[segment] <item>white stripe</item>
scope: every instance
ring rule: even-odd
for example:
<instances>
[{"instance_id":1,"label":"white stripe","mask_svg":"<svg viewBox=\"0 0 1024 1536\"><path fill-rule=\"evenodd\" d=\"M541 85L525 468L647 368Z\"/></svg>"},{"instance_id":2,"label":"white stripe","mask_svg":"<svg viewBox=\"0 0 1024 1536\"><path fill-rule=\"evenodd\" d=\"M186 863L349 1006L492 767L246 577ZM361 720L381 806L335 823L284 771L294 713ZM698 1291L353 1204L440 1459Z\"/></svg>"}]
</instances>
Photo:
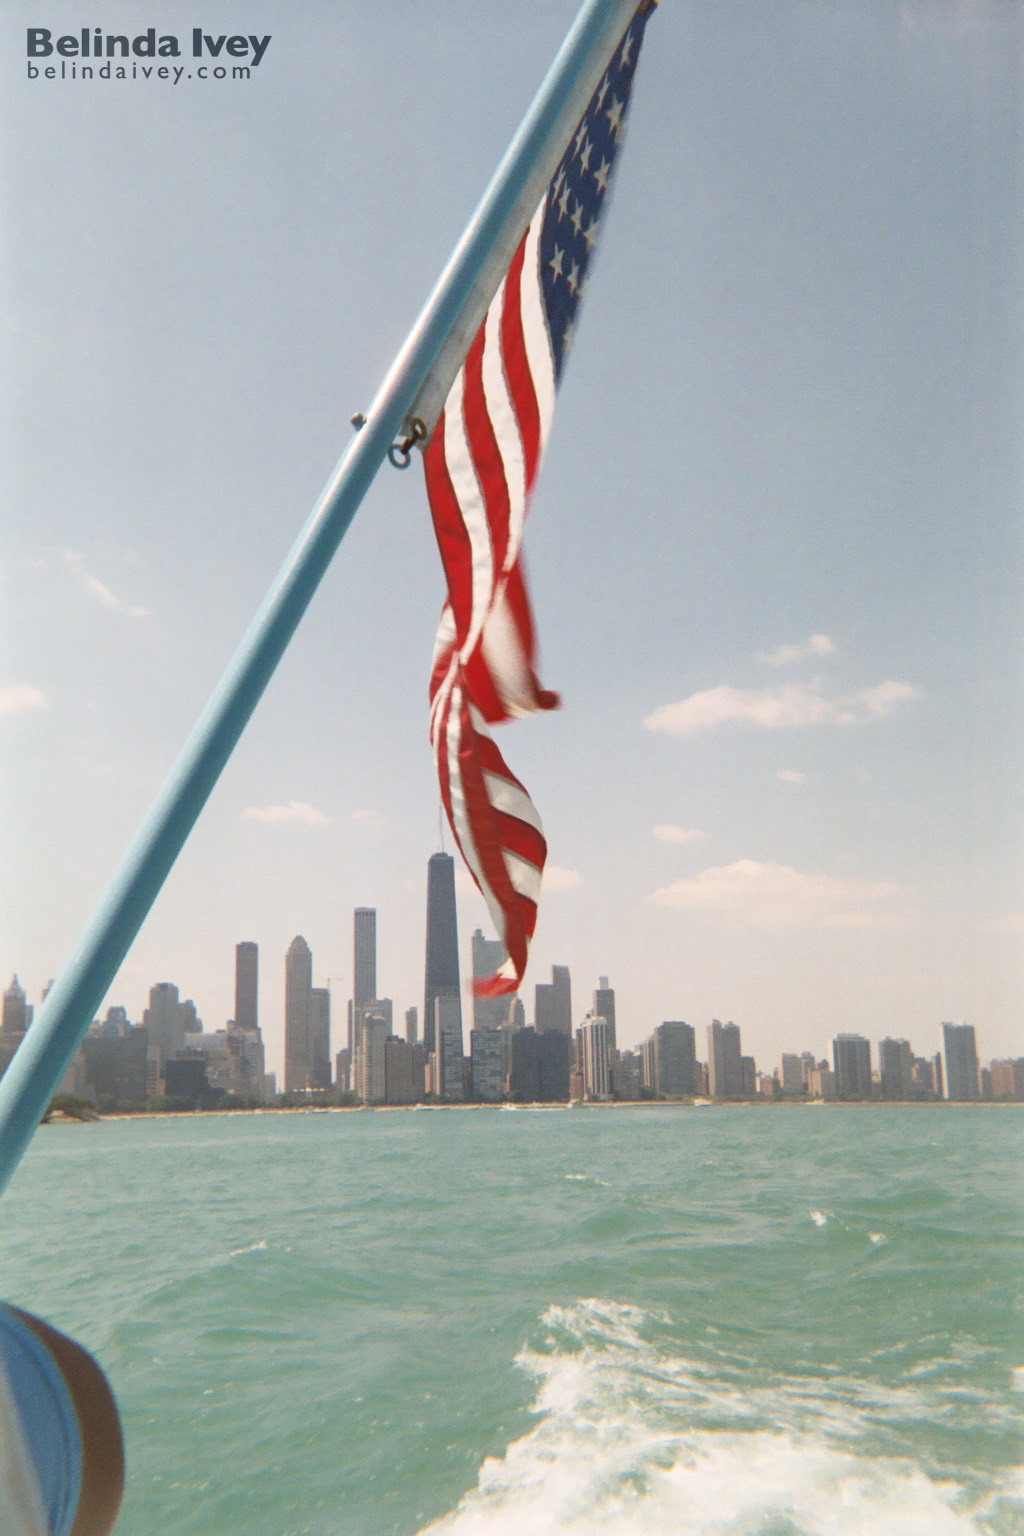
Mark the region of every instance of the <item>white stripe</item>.
<instances>
[{"instance_id":1,"label":"white stripe","mask_svg":"<svg viewBox=\"0 0 1024 1536\"><path fill-rule=\"evenodd\" d=\"M504 778L485 770L484 777L489 801L496 809L517 819L533 827L543 837L543 829L539 815L528 795L517 785Z\"/></svg>"},{"instance_id":2,"label":"white stripe","mask_svg":"<svg viewBox=\"0 0 1024 1536\"><path fill-rule=\"evenodd\" d=\"M510 850L503 849L503 857L513 888L520 894L536 903L539 899L542 875L539 869Z\"/></svg>"},{"instance_id":3,"label":"white stripe","mask_svg":"<svg viewBox=\"0 0 1024 1536\"><path fill-rule=\"evenodd\" d=\"M471 610L469 626L463 654L469 655L484 624L493 593L494 575L494 559L486 513L466 433L463 412L463 401L465 372L463 368L458 375L445 404L444 423L445 428L444 445L445 458L454 493L469 538L471 551Z\"/></svg>"},{"instance_id":4,"label":"white stripe","mask_svg":"<svg viewBox=\"0 0 1024 1536\"><path fill-rule=\"evenodd\" d=\"M509 503L508 544L502 569L506 572L515 564L521 546L526 497L524 456L518 421L506 378L501 337L501 323L508 287L503 283L489 309L485 324L485 341L482 362L482 378L485 402L500 454Z\"/></svg>"},{"instance_id":5,"label":"white stripe","mask_svg":"<svg viewBox=\"0 0 1024 1536\"><path fill-rule=\"evenodd\" d=\"M537 708L531 670L527 660L520 631L507 601L503 584L489 613L482 637L482 652L490 675L502 704L510 716L521 716L532 712Z\"/></svg>"},{"instance_id":6,"label":"white stripe","mask_svg":"<svg viewBox=\"0 0 1024 1536\"><path fill-rule=\"evenodd\" d=\"M546 195L533 218L527 238L520 286L523 328L527 357L536 395L540 419L540 449L542 454L549 433L555 398L555 375L552 349L541 287L539 264L539 241L547 200Z\"/></svg>"},{"instance_id":7,"label":"white stripe","mask_svg":"<svg viewBox=\"0 0 1024 1536\"><path fill-rule=\"evenodd\" d=\"M455 625L454 616L450 601L446 599L441 615L435 640L431 663L432 670L436 665L442 653L453 645L455 637Z\"/></svg>"}]
</instances>

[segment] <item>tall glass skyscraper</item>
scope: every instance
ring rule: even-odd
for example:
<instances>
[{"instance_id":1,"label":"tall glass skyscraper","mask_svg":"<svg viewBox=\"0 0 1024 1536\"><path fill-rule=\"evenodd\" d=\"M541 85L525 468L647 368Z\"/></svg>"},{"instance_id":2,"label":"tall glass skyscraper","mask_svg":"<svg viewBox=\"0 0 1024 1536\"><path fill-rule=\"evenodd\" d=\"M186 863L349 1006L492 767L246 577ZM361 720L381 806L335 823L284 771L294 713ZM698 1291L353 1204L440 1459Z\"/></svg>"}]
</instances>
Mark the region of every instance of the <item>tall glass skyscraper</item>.
<instances>
[{"instance_id":1,"label":"tall glass skyscraper","mask_svg":"<svg viewBox=\"0 0 1024 1536\"><path fill-rule=\"evenodd\" d=\"M376 909L357 908L354 913L353 1004L357 1010L377 998L376 961Z\"/></svg>"},{"instance_id":2,"label":"tall glass skyscraper","mask_svg":"<svg viewBox=\"0 0 1024 1536\"><path fill-rule=\"evenodd\" d=\"M309 1085L312 1057L310 1046L310 1028L312 977L312 954L303 936L296 936L289 947L286 957L285 996L285 1092L305 1090Z\"/></svg>"},{"instance_id":3,"label":"tall glass skyscraper","mask_svg":"<svg viewBox=\"0 0 1024 1536\"><path fill-rule=\"evenodd\" d=\"M235 990L235 1006L234 1019L237 1028L254 1031L258 1028L258 947L255 942L245 941L236 945Z\"/></svg>"},{"instance_id":4,"label":"tall glass skyscraper","mask_svg":"<svg viewBox=\"0 0 1024 1536\"><path fill-rule=\"evenodd\" d=\"M461 993L456 910L454 858L443 852L437 852L429 858L426 923L426 951L423 1032L423 1044L429 1052L435 1049L435 1000L441 996L454 999L458 1012L458 1023L461 1031Z\"/></svg>"},{"instance_id":5,"label":"tall glass skyscraper","mask_svg":"<svg viewBox=\"0 0 1024 1536\"><path fill-rule=\"evenodd\" d=\"M972 1101L979 1098L978 1062L974 1027L966 1024L957 1025L947 1022L942 1024L943 1048L945 1059L945 1098L956 1101Z\"/></svg>"}]
</instances>

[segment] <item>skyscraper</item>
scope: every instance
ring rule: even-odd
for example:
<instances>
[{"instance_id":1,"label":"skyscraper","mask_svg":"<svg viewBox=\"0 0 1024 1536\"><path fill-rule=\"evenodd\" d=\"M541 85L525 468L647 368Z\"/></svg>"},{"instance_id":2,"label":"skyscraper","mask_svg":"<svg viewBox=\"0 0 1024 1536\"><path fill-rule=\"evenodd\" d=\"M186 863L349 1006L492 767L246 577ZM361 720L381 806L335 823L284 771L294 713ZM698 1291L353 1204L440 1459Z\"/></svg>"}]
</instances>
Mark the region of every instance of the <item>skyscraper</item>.
<instances>
[{"instance_id":1,"label":"skyscraper","mask_svg":"<svg viewBox=\"0 0 1024 1536\"><path fill-rule=\"evenodd\" d=\"M507 948L500 939L486 939L481 929L476 929L471 938L473 980L492 976L508 958ZM473 996L473 1029L497 1028L507 1023L516 999L515 994L503 994L493 997Z\"/></svg>"},{"instance_id":2,"label":"skyscraper","mask_svg":"<svg viewBox=\"0 0 1024 1536\"><path fill-rule=\"evenodd\" d=\"M653 1047L650 1071L652 1080L650 1084L656 1091L670 1097L692 1096L697 1090L696 1078L695 1035L692 1027L682 1021L666 1021L656 1028L652 1037Z\"/></svg>"},{"instance_id":3,"label":"skyscraper","mask_svg":"<svg viewBox=\"0 0 1024 1536\"><path fill-rule=\"evenodd\" d=\"M330 993L328 988L311 987L309 999L309 1044L310 1058L308 1087L320 1089L329 1089L331 1085L330 1034Z\"/></svg>"},{"instance_id":4,"label":"skyscraper","mask_svg":"<svg viewBox=\"0 0 1024 1536\"><path fill-rule=\"evenodd\" d=\"M357 908L354 912L353 935L353 1002L356 1010L377 998L376 933L377 914L374 908Z\"/></svg>"},{"instance_id":5,"label":"skyscraper","mask_svg":"<svg viewBox=\"0 0 1024 1536\"><path fill-rule=\"evenodd\" d=\"M913 1056L909 1042L903 1039L887 1038L879 1042L879 1071L881 1092L884 1099L903 1100L912 1096Z\"/></svg>"},{"instance_id":6,"label":"skyscraper","mask_svg":"<svg viewBox=\"0 0 1024 1536\"><path fill-rule=\"evenodd\" d=\"M245 941L236 945L234 1022L238 1028L255 1031L258 1027L258 947L255 942Z\"/></svg>"},{"instance_id":7,"label":"skyscraper","mask_svg":"<svg viewBox=\"0 0 1024 1536\"><path fill-rule=\"evenodd\" d=\"M285 1092L302 1091L309 1087L312 1062L310 1039L312 977L312 958L310 949L303 936L296 936L289 947L286 957L285 1000Z\"/></svg>"},{"instance_id":8,"label":"skyscraper","mask_svg":"<svg viewBox=\"0 0 1024 1536\"><path fill-rule=\"evenodd\" d=\"M538 1031L552 1030L572 1036L571 980L569 968L565 966L553 966L551 983L540 983L535 986L535 1026Z\"/></svg>"},{"instance_id":9,"label":"skyscraper","mask_svg":"<svg viewBox=\"0 0 1024 1536\"><path fill-rule=\"evenodd\" d=\"M945 1063L945 1099L956 1101L971 1101L979 1099L978 1062L974 1027L966 1024L943 1023L942 1028Z\"/></svg>"},{"instance_id":10,"label":"skyscraper","mask_svg":"<svg viewBox=\"0 0 1024 1536\"><path fill-rule=\"evenodd\" d=\"M593 1015L605 1019L609 1027L610 1049L615 1050L617 1045L616 1028L615 999L615 991L609 986L607 977L601 976L599 980L599 985L594 994Z\"/></svg>"},{"instance_id":11,"label":"skyscraper","mask_svg":"<svg viewBox=\"0 0 1024 1536\"><path fill-rule=\"evenodd\" d=\"M744 1091L740 1030L732 1021L724 1025L718 1020L713 1020L707 1031L709 1091L712 1098L741 1098Z\"/></svg>"},{"instance_id":12,"label":"skyscraper","mask_svg":"<svg viewBox=\"0 0 1024 1536\"><path fill-rule=\"evenodd\" d=\"M869 1040L854 1033L839 1033L833 1041L833 1058L836 1096L840 1098L870 1099L872 1091L871 1049Z\"/></svg>"},{"instance_id":13,"label":"skyscraper","mask_svg":"<svg viewBox=\"0 0 1024 1536\"><path fill-rule=\"evenodd\" d=\"M436 1035L436 1002L438 998L453 999L453 1005L446 1010L446 1016L453 1019L456 1014L461 1038L461 1000L455 889L455 860L447 853L437 852L430 857L428 865L424 1010L423 1019L423 1043L428 1052L435 1051Z\"/></svg>"}]
</instances>

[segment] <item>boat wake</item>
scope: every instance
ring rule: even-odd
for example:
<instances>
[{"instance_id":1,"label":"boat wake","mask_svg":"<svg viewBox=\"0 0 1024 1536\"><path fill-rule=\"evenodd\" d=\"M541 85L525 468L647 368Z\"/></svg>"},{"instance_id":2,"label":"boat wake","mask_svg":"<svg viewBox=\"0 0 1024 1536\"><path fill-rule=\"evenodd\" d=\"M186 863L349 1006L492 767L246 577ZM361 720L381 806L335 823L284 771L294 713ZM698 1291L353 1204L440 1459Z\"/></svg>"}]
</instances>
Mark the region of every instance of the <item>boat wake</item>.
<instances>
[{"instance_id":1,"label":"boat wake","mask_svg":"<svg viewBox=\"0 0 1024 1536\"><path fill-rule=\"evenodd\" d=\"M958 1479L931 1476L910 1457L866 1455L858 1421L929 1411L922 1395L893 1405L869 1383L786 1380L745 1391L735 1376L729 1383L705 1360L685 1359L663 1343L669 1319L613 1302L591 1299L548 1309L542 1320L545 1337L518 1357L517 1364L537 1381L535 1428L480 1468L478 1483L450 1514L424 1528L420 1536L551 1536L569 1532L627 1536L890 1536L961 1536L1024 1531L1024 1507L1008 1489L969 1493Z\"/></svg>"}]
</instances>

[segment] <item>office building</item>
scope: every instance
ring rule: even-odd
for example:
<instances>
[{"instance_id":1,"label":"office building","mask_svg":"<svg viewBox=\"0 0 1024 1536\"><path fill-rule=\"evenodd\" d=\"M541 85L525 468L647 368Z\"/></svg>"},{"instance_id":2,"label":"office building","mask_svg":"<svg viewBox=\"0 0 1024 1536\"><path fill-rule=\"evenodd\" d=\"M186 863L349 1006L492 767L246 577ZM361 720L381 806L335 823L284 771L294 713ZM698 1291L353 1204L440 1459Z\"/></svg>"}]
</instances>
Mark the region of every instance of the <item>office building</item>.
<instances>
[{"instance_id":1,"label":"office building","mask_svg":"<svg viewBox=\"0 0 1024 1536\"><path fill-rule=\"evenodd\" d=\"M311 987L309 998L309 1051L310 1055L309 1076L309 1088L329 1090L331 1083L330 1030L330 993L328 988Z\"/></svg>"},{"instance_id":2,"label":"office building","mask_svg":"<svg viewBox=\"0 0 1024 1536\"><path fill-rule=\"evenodd\" d=\"M235 987L234 1022L239 1029L254 1030L258 1029L258 946L255 942L244 941L236 945L235 956Z\"/></svg>"},{"instance_id":3,"label":"office building","mask_svg":"<svg viewBox=\"0 0 1024 1536\"><path fill-rule=\"evenodd\" d=\"M567 1102L570 1096L570 1058L571 1036L560 1030L549 1030L537 1034L537 1098L542 1102Z\"/></svg>"},{"instance_id":4,"label":"office building","mask_svg":"<svg viewBox=\"0 0 1024 1536\"><path fill-rule=\"evenodd\" d=\"M190 999L181 1001L177 985L162 981L150 989L148 1006L144 1011L141 1024L147 1033L149 1058L159 1064L175 1057L185 1048L187 1034L202 1033L202 1022L197 1015L194 1002Z\"/></svg>"},{"instance_id":5,"label":"office building","mask_svg":"<svg viewBox=\"0 0 1024 1536\"><path fill-rule=\"evenodd\" d=\"M707 1028L709 1092L712 1098L741 1098L744 1094L744 1083L741 1050L741 1039L739 1027L731 1022L724 1025L717 1019Z\"/></svg>"},{"instance_id":6,"label":"office building","mask_svg":"<svg viewBox=\"0 0 1024 1536\"><path fill-rule=\"evenodd\" d=\"M741 1056L742 1094L744 1098L754 1098L757 1094L757 1073L755 1057L747 1056Z\"/></svg>"},{"instance_id":7,"label":"office building","mask_svg":"<svg viewBox=\"0 0 1024 1536\"><path fill-rule=\"evenodd\" d=\"M615 1002L615 992L609 985L607 977L603 976L599 978L599 985L594 994L592 1013L594 1017L604 1018L609 1028L610 1049L614 1051L617 1046Z\"/></svg>"},{"instance_id":8,"label":"office building","mask_svg":"<svg viewBox=\"0 0 1024 1536\"><path fill-rule=\"evenodd\" d=\"M833 1039L833 1061L836 1097L840 1099L870 1099L872 1095L872 1074L870 1041L856 1033L840 1033Z\"/></svg>"},{"instance_id":9,"label":"office building","mask_svg":"<svg viewBox=\"0 0 1024 1536\"><path fill-rule=\"evenodd\" d=\"M310 1085L312 1055L310 1047L310 1023L312 980L312 954L303 936L295 936L287 952L285 970L285 1092L305 1091Z\"/></svg>"},{"instance_id":10,"label":"office building","mask_svg":"<svg viewBox=\"0 0 1024 1536\"><path fill-rule=\"evenodd\" d=\"M432 855L428 862L423 1042L428 1052L434 1053L436 1041L436 1003L439 998L446 998L446 1017L457 1017L460 1035L462 1026L454 861L450 855L439 852Z\"/></svg>"},{"instance_id":11,"label":"office building","mask_svg":"<svg viewBox=\"0 0 1024 1536\"><path fill-rule=\"evenodd\" d=\"M418 1042L418 1010L416 1006L412 1006L405 1011L405 1039L408 1044L415 1046Z\"/></svg>"},{"instance_id":12,"label":"office building","mask_svg":"<svg viewBox=\"0 0 1024 1536\"><path fill-rule=\"evenodd\" d=\"M473 931L471 942L472 970L474 982L491 977L504 964L508 957L505 945L498 939L487 939L481 929ZM473 994L473 1029L500 1028L509 1021L515 995L507 993L492 997Z\"/></svg>"},{"instance_id":13,"label":"office building","mask_svg":"<svg viewBox=\"0 0 1024 1536\"><path fill-rule=\"evenodd\" d=\"M891 1100L905 1100L914 1096L914 1082L913 1078L914 1060L909 1041L887 1037L879 1042L879 1084L882 1097Z\"/></svg>"},{"instance_id":14,"label":"office building","mask_svg":"<svg viewBox=\"0 0 1024 1536\"><path fill-rule=\"evenodd\" d=\"M979 1086L978 1063L974 1027L967 1024L957 1025L943 1022L942 1029L945 1064L945 1098L952 1101L970 1101L979 1099Z\"/></svg>"},{"instance_id":15,"label":"office building","mask_svg":"<svg viewBox=\"0 0 1024 1536\"><path fill-rule=\"evenodd\" d=\"M534 1027L526 1027L511 1033L511 1060L508 1072L508 1097L517 1102L540 1102L541 1096L538 1033Z\"/></svg>"},{"instance_id":16,"label":"office building","mask_svg":"<svg viewBox=\"0 0 1024 1536\"><path fill-rule=\"evenodd\" d=\"M535 1008L534 1025L537 1031L558 1031L571 1038L572 1031L571 982L569 967L556 965L552 967L552 982L535 985Z\"/></svg>"}]
</instances>

